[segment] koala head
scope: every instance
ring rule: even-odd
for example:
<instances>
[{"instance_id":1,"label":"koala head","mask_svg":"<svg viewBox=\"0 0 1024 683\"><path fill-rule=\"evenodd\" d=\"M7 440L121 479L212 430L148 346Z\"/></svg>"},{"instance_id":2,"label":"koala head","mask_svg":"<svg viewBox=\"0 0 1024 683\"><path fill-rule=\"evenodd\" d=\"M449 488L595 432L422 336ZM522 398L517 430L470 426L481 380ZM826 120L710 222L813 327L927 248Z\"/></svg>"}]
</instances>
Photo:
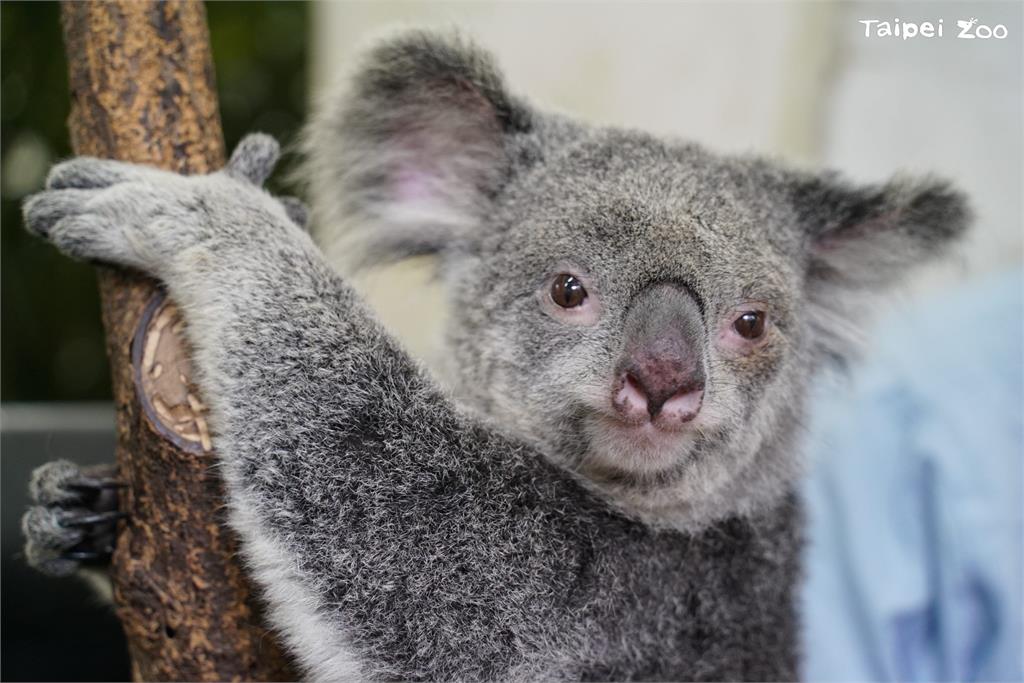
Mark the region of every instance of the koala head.
<instances>
[{"instance_id":1,"label":"koala head","mask_svg":"<svg viewBox=\"0 0 1024 683\"><path fill-rule=\"evenodd\" d=\"M414 31L385 42L369 52L342 95L325 101L306 138L314 205L325 228L347 236L347 250L369 264L434 253L450 298L449 349L458 394L465 403L540 450L625 510L654 522L694 528L726 515L750 513L789 490L800 468L795 444L809 380L824 360L847 357L865 306L914 266L941 254L967 228L968 212L964 198L940 180L903 178L879 185L857 187L830 173L799 172L763 159L715 155L691 143L620 129L595 127L535 109L509 93L488 54L458 38Z\"/></svg>"}]
</instances>

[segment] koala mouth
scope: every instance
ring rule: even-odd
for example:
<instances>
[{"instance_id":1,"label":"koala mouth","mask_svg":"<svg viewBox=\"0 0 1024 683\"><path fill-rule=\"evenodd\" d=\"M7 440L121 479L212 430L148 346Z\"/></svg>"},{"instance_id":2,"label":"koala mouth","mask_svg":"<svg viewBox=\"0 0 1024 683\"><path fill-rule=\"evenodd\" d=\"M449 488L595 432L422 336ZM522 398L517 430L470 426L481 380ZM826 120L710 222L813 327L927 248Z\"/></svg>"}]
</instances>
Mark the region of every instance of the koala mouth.
<instances>
[{"instance_id":1,"label":"koala mouth","mask_svg":"<svg viewBox=\"0 0 1024 683\"><path fill-rule=\"evenodd\" d=\"M664 420L657 416L646 419L624 419L620 414L610 415L602 413L593 416L588 425L590 445L584 468L598 472L641 475L651 475L673 469L688 461L698 438L698 432L691 423L681 423L670 416Z\"/></svg>"}]
</instances>

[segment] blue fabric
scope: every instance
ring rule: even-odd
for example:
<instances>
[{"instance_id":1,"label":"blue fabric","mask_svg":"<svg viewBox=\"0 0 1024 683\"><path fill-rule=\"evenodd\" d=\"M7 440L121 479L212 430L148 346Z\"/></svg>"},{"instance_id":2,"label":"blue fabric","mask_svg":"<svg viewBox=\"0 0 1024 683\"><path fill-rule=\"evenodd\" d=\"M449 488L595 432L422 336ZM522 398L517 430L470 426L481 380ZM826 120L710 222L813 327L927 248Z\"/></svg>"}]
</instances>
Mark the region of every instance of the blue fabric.
<instances>
[{"instance_id":1,"label":"blue fabric","mask_svg":"<svg viewBox=\"0 0 1024 683\"><path fill-rule=\"evenodd\" d=\"M1024 312L1022 272L1016 271L920 302L911 310L880 324L871 351L847 381L826 385L814 401L811 445L812 475L806 487L810 524L804 603L806 680L933 681L1024 680L1022 614L1022 460L1024 453Z\"/></svg>"}]
</instances>

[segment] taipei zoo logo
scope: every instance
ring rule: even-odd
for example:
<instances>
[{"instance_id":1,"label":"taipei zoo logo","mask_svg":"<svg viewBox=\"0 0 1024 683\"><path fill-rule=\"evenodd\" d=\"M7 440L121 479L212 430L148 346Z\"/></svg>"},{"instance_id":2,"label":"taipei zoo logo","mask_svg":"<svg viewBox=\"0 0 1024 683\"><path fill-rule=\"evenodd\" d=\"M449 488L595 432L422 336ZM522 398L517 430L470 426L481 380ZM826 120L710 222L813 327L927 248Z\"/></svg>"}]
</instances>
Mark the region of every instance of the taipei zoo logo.
<instances>
[{"instance_id":1,"label":"taipei zoo logo","mask_svg":"<svg viewBox=\"0 0 1024 683\"><path fill-rule=\"evenodd\" d=\"M901 20L897 18L890 20L867 19L858 21L864 28L864 38L892 38L906 40L921 38L943 38L949 35L958 39L973 40L1005 39L1008 35L1008 29L1004 24L988 25L973 17L969 19L956 19L956 28L946 27L942 18L935 22L927 21L916 23Z\"/></svg>"}]
</instances>

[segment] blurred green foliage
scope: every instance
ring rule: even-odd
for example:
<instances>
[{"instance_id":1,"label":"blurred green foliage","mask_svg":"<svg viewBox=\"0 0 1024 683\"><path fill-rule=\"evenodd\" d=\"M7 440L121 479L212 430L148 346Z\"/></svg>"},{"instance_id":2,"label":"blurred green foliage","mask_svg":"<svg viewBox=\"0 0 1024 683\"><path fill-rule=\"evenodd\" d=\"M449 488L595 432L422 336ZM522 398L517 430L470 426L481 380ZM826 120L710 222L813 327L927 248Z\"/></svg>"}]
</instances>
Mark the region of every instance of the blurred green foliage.
<instances>
[{"instance_id":1,"label":"blurred green foliage","mask_svg":"<svg viewBox=\"0 0 1024 683\"><path fill-rule=\"evenodd\" d=\"M0 2L0 219L0 400L104 400L111 396L93 267L66 259L40 241L29 237L22 228L19 207L23 196L38 189L50 164L71 154L65 124L69 108L65 62L57 2ZM260 130L274 135L286 145L295 138L306 110L308 5L300 2L212 2L207 8L225 138L229 149L248 131ZM277 179L271 189L295 194Z\"/></svg>"}]
</instances>

